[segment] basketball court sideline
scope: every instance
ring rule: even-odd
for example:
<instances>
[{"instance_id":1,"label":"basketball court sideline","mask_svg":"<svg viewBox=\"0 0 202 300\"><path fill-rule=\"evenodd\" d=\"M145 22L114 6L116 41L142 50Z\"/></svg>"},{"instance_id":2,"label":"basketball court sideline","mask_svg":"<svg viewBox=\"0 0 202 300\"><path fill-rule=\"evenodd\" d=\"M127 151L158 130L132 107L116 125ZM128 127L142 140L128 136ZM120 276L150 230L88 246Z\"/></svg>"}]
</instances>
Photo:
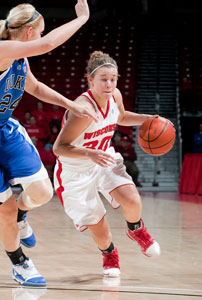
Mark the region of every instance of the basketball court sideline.
<instances>
[{"instance_id":1,"label":"basketball court sideline","mask_svg":"<svg viewBox=\"0 0 202 300\"><path fill-rule=\"evenodd\" d=\"M29 213L29 221L33 228L37 239L37 245L32 249L24 249L27 256L31 258L39 271L46 279L48 284L46 289L23 288L13 281L11 275L11 265L1 244L0 249L0 299L5 300L72 299L122 300L131 299L165 300L170 299L182 300L202 298L202 267L201 263L202 235L202 197L188 195L180 196L176 193L162 192L141 192L143 207L142 217L149 232L161 245L161 256L157 258L149 258L144 256L136 244L126 237L126 225L121 213L121 209L113 210L107 202L103 200L107 210L107 218L109 222L114 242L118 248L120 259L121 275L120 279L108 279L102 277L102 256L94 244L88 230L82 233L77 232L71 221L65 214L56 194L49 203Z\"/></svg>"}]
</instances>

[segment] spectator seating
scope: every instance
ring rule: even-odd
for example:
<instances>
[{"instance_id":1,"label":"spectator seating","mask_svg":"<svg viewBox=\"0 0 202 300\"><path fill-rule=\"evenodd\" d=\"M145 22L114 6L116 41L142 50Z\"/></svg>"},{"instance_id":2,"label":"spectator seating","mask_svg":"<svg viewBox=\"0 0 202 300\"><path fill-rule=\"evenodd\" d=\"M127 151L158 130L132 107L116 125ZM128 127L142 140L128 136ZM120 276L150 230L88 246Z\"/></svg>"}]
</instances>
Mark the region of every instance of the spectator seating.
<instances>
[{"instance_id":1,"label":"spectator seating","mask_svg":"<svg viewBox=\"0 0 202 300\"><path fill-rule=\"evenodd\" d=\"M189 35L180 37L178 42L179 64L179 89L180 103L182 112L189 112L195 114L202 110L202 37L193 35L189 36Z\"/></svg>"}]
</instances>

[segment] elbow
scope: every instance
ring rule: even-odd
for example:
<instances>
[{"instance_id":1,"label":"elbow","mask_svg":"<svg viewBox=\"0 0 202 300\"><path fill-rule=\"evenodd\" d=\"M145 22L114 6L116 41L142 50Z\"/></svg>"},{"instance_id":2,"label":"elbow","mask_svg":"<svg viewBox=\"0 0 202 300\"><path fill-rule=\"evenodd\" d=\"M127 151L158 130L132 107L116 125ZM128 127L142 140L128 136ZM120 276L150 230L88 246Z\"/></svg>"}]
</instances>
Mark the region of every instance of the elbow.
<instances>
[{"instance_id":1,"label":"elbow","mask_svg":"<svg viewBox=\"0 0 202 300\"><path fill-rule=\"evenodd\" d=\"M48 41L46 45L46 46L48 50L48 52L56 48L57 46L54 41L50 40L52 41Z\"/></svg>"},{"instance_id":2,"label":"elbow","mask_svg":"<svg viewBox=\"0 0 202 300\"><path fill-rule=\"evenodd\" d=\"M56 140L56 141L53 146L52 150L55 156L62 156L69 157L70 153L70 150L71 146L69 146L69 144L64 143L64 144L59 141Z\"/></svg>"},{"instance_id":3,"label":"elbow","mask_svg":"<svg viewBox=\"0 0 202 300\"><path fill-rule=\"evenodd\" d=\"M51 51L52 50L57 47L57 46L54 41L50 40L46 40L43 44L42 47L42 51L43 53L47 53Z\"/></svg>"}]
</instances>

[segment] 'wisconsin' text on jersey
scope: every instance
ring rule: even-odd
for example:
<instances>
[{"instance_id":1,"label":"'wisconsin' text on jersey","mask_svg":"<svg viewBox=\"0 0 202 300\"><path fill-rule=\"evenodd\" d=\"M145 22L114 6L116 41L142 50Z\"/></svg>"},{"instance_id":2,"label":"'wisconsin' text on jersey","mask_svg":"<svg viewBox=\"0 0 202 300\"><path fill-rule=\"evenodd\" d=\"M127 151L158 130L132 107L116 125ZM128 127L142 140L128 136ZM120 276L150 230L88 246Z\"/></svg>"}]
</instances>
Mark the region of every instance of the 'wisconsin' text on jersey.
<instances>
[{"instance_id":1,"label":"'wisconsin' text on jersey","mask_svg":"<svg viewBox=\"0 0 202 300\"><path fill-rule=\"evenodd\" d=\"M84 136L84 139L90 139L108 132L114 132L116 127L116 124L110 124L112 125L105 126L105 127L94 132L89 132L91 133L85 132Z\"/></svg>"}]
</instances>

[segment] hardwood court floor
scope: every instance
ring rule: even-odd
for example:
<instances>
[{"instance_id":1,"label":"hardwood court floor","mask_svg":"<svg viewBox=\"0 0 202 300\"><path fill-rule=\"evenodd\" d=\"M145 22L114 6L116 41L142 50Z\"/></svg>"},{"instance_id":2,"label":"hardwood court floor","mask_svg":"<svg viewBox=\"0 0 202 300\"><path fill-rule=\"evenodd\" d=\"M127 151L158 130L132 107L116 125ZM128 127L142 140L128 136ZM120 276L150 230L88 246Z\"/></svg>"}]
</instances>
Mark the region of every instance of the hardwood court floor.
<instances>
[{"instance_id":1,"label":"hardwood court floor","mask_svg":"<svg viewBox=\"0 0 202 300\"><path fill-rule=\"evenodd\" d=\"M161 256L157 258L148 258L143 255L137 245L128 239L125 233L125 222L121 214L121 209L113 210L104 200L107 210L107 216L113 236L113 240L119 251L121 271L120 281L103 279L102 272L102 256L92 241L89 230L82 233L77 232L71 221L65 214L56 196L47 204L29 213L29 221L33 228L37 238L37 246L32 249L24 249L27 256L31 257L40 273L45 277L48 283L47 289L30 289L22 288L11 279L11 265L0 244L0 300L8 300L46 300L65 299L72 300L76 299L101 300L126 300L130 299L137 300L167 300L171 299L178 300L188 300L202 298L202 198L194 196L179 196L175 193L156 193L142 192L143 212L143 218L148 230L161 246Z\"/></svg>"}]
</instances>

